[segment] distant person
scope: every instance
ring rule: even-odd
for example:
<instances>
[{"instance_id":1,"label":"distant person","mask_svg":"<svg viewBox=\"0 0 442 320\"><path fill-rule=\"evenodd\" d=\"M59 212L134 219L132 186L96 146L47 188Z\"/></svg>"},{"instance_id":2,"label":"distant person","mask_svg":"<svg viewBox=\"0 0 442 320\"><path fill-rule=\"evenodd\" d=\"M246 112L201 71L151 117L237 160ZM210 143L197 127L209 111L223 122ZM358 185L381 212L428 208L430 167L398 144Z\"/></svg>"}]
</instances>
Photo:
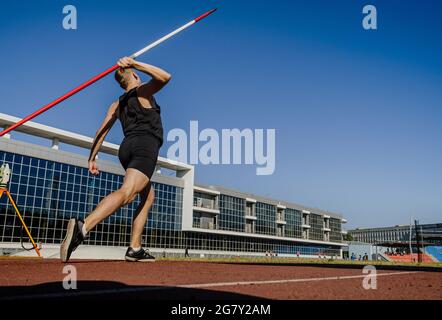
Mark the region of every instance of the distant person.
<instances>
[{"instance_id":1,"label":"distant person","mask_svg":"<svg viewBox=\"0 0 442 320\"><path fill-rule=\"evenodd\" d=\"M362 256L360 254L358 257L358 261L361 261L362 260Z\"/></svg>"},{"instance_id":2,"label":"distant person","mask_svg":"<svg viewBox=\"0 0 442 320\"><path fill-rule=\"evenodd\" d=\"M301 257L300 256L300 252L298 250L296 253L297 258Z\"/></svg>"},{"instance_id":3,"label":"distant person","mask_svg":"<svg viewBox=\"0 0 442 320\"><path fill-rule=\"evenodd\" d=\"M190 257L188 249L188 247L186 247L185 250L185 255L186 259L188 257Z\"/></svg>"}]
</instances>

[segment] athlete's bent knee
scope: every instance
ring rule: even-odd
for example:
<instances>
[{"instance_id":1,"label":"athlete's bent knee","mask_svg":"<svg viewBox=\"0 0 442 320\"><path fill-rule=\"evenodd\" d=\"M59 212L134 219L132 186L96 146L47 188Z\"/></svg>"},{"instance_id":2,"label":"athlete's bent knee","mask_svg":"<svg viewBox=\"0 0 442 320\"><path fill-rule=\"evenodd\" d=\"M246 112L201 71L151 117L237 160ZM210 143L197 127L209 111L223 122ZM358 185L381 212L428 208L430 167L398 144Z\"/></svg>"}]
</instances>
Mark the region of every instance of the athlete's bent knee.
<instances>
[{"instance_id":1,"label":"athlete's bent knee","mask_svg":"<svg viewBox=\"0 0 442 320\"><path fill-rule=\"evenodd\" d=\"M128 188L123 188L119 189L119 193L120 191L123 197L123 204L126 205L132 203L135 199L137 194L135 191Z\"/></svg>"}]
</instances>

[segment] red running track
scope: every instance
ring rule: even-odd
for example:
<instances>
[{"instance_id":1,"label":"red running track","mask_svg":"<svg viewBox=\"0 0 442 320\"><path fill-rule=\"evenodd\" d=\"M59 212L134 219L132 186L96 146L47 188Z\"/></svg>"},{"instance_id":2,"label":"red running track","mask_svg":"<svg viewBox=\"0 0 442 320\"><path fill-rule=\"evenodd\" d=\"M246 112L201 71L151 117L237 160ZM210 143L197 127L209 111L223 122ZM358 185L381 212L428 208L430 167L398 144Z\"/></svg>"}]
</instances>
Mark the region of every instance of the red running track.
<instances>
[{"instance_id":1,"label":"red running track","mask_svg":"<svg viewBox=\"0 0 442 320\"><path fill-rule=\"evenodd\" d=\"M65 298L69 296L80 298L111 298L170 299L288 299L369 299L442 299L442 274L437 272L412 272L392 270L378 271L377 290L365 290L362 285L364 275L360 269L328 267L216 263L188 261L160 261L148 263L129 263L121 261L72 261L69 265L76 267L78 279L77 290L66 291L62 287L62 280L67 275L62 272L65 265L58 260L24 259L0 259L0 299L17 297L28 298Z\"/></svg>"}]
</instances>

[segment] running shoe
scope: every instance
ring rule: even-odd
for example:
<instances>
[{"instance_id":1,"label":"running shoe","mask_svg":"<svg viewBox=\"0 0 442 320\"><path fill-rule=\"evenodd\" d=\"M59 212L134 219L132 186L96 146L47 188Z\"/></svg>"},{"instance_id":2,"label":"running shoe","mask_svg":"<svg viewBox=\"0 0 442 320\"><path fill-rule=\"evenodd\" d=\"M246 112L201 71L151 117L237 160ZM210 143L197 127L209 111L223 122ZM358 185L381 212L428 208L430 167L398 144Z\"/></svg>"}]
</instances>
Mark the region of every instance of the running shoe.
<instances>
[{"instance_id":1,"label":"running shoe","mask_svg":"<svg viewBox=\"0 0 442 320\"><path fill-rule=\"evenodd\" d=\"M63 262L67 262L69 259L73 251L83 242L84 238L81 230L84 223L83 221L76 218L69 219L66 236L61 244L60 249L60 257Z\"/></svg>"},{"instance_id":2,"label":"running shoe","mask_svg":"<svg viewBox=\"0 0 442 320\"><path fill-rule=\"evenodd\" d=\"M150 254L148 249L146 249L146 250L142 248L138 251L134 251L130 246L127 250L125 257L125 260L131 262L151 262L155 261L155 257Z\"/></svg>"}]
</instances>

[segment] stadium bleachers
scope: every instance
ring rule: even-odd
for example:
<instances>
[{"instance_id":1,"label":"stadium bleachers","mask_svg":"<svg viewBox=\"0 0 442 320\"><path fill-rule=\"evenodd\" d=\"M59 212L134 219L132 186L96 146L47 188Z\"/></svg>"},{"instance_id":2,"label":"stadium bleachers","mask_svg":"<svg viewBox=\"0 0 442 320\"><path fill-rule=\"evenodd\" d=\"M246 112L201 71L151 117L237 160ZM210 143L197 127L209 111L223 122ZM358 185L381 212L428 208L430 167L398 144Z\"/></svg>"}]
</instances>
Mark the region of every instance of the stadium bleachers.
<instances>
[{"instance_id":1,"label":"stadium bleachers","mask_svg":"<svg viewBox=\"0 0 442 320\"><path fill-rule=\"evenodd\" d=\"M426 247L426 250L429 254L440 262L442 262L442 246L428 246L430 247Z\"/></svg>"},{"instance_id":2,"label":"stadium bleachers","mask_svg":"<svg viewBox=\"0 0 442 320\"><path fill-rule=\"evenodd\" d=\"M403 254L405 255L388 255L388 257L391 261L398 262L411 262L413 257L413 261L417 262L418 260L418 254L411 254L413 255L407 254ZM431 263L436 261L431 257L432 256L426 254L422 254L422 262L425 263Z\"/></svg>"}]
</instances>

